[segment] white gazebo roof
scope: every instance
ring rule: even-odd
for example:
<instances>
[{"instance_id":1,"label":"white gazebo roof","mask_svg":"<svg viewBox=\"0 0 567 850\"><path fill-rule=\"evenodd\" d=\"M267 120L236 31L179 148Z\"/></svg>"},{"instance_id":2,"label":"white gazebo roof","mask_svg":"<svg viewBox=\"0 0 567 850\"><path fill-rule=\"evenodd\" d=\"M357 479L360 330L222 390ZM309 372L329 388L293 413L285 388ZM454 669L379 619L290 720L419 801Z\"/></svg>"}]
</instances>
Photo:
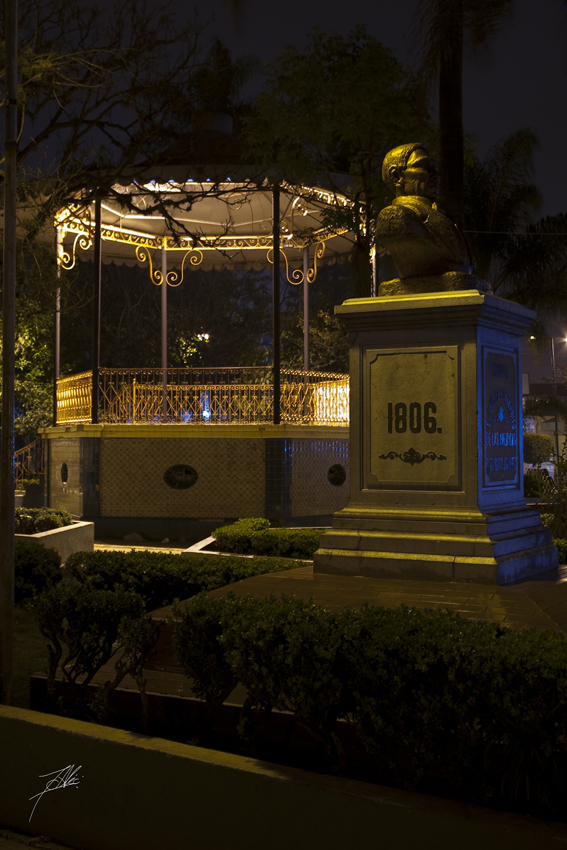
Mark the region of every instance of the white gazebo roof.
<instances>
[{"instance_id":1,"label":"white gazebo roof","mask_svg":"<svg viewBox=\"0 0 567 850\"><path fill-rule=\"evenodd\" d=\"M272 262L272 188L268 183L238 182L227 176L223 181L196 182L190 179L115 184L101 201L102 259L104 263L148 266L152 277L158 276L164 250L167 258L168 283L177 285L189 268L216 269L268 269ZM284 183L280 188L280 243L288 280L292 283L301 283L305 247L309 249L312 274L316 272L316 265L343 262L348 259L355 239L347 228L332 224L333 210L354 204L345 195L316 186L294 186ZM95 201L77 194L54 218L58 230L60 263L65 268L72 268L77 259L86 260L94 257Z\"/></svg>"}]
</instances>

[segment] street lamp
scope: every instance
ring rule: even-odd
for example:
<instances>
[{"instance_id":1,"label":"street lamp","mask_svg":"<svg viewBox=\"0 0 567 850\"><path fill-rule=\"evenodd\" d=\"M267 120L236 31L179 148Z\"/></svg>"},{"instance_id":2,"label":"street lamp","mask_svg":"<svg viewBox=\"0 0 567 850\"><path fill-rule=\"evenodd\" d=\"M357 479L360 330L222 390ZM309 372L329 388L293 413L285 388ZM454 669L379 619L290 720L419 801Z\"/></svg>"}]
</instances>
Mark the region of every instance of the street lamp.
<instances>
[{"instance_id":1,"label":"street lamp","mask_svg":"<svg viewBox=\"0 0 567 850\"><path fill-rule=\"evenodd\" d=\"M550 337L551 347L552 375L553 377L553 391L554 399L556 402L557 396L556 369L555 352L555 340L560 340L567 343L567 338L563 336L559 337ZM554 435L555 439L556 465L556 477L558 480L559 474L559 449L558 426L558 421L557 408L555 407L554 415L555 425ZM531 334L530 339L535 340L535 336Z\"/></svg>"}]
</instances>

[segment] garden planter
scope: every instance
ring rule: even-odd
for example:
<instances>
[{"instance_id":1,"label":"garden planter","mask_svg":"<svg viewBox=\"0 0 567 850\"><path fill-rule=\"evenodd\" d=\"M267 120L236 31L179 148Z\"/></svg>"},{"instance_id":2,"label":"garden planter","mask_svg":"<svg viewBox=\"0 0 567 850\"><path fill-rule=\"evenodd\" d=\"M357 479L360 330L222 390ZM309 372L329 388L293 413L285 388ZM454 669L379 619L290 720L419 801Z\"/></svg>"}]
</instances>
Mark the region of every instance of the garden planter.
<instances>
[{"instance_id":1,"label":"garden planter","mask_svg":"<svg viewBox=\"0 0 567 850\"><path fill-rule=\"evenodd\" d=\"M15 534L15 540L33 540L48 548L53 548L60 554L63 564L72 553L80 551L94 551L94 523L78 521L71 525L33 534Z\"/></svg>"},{"instance_id":2,"label":"garden planter","mask_svg":"<svg viewBox=\"0 0 567 850\"><path fill-rule=\"evenodd\" d=\"M522 850L565 846L567 826L362 782L338 778L231 754L12 707L0 705L0 750L4 759L0 779L0 823L86 850L147 850L157 847L230 848L252 850L268 846L275 850L307 850L315 846L336 850L346 847L402 847L406 850L440 850L513 847ZM39 800L30 821L32 807L52 776L59 779Z\"/></svg>"},{"instance_id":3,"label":"garden planter","mask_svg":"<svg viewBox=\"0 0 567 850\"><path fill-rule=\"evenodd\" d=\"M22 502L22 506L29 508L42 508L45 504L44 486L41 482L36 484L28 484L25 488Z\"/></svg>"}]
</instances>

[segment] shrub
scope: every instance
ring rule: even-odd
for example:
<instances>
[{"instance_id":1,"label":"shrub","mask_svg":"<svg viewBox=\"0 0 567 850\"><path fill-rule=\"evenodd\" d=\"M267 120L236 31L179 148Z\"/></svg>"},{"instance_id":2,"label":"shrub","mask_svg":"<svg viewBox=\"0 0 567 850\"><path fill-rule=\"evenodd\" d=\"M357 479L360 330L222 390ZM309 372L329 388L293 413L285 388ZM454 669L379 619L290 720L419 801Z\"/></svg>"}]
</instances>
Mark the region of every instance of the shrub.
<instances>
[{"instance_id":1,"label":"shrub","mask_svg":"<svg viewBox=\"0 0 567 850\"><path fill-rule=\"evenodd\" d=\"M524 458L524 462L530 464L539 465L549 461L553 453L553 442L550 436L541 434L527 433L523 435Z\"/></svg>"},{"instance_id":2,"label":"shrub","mask_svg":"<svg viewBox=\"0 0 567 850\"><path fill-rule=\"evenodd\" d=\"M177 648L199 661L190 668L204 695L213 669L221 667L226 692L238 679L248 691L239 729L254 744L273 707L290 711L322 742L339 770L342 766L340 740L335 720L345 718L353 723L367 749L379 755L391 781L408 789L427 791L433 781L446 794L477 803L503 805L541 816L557 816L563 811L567 784L567 637L559 633L508 629L497 624L465 620L448 612L422 612L404 607L389 609L367 606L360 611L347 609L334 613L297 599L241 597L221 600L201 598L188 602L183 615L192 626L187 633L177 626ZM217 689L217 703L223 694Z\"/></svg>"},{"instance_id":3,"label":"shrub","mask_svg":"<svg viewBox=\"0 0 567 850\"><path fill-rule=\"evenodd\" d=\"M221 527L215 530L212 535L215 539L220 550L242 554L250 554L251 544L252 537L259 532L269 530L269 520L262 518L244 518L239 520L231 525Z\"/></svg>"},{"instance_id":4,"label":"shrub","mask_svg":"<svg viewBox=\"0 0 567 850\"><path fill-rule=\"evenodd\" d=\"M44 547L35 541L23 540L15 540L15 604L21 604L47 588L59 583L62 579L61 562L61 556L53 549Z\"/></svg>"},{"instance_id":5,"label":"shrub","mask_svg":"<svg viewBox=\"0 0 567 850\"><path fill-rule=\"evenodd\" d=\"M73 524L73 519L70 513L64 510L45 508L35 508L17 507L15 510L15 533L29 535L67 526Z\"/></svg>"},{"instance_id":6,"label":"shrub","mask_svg":"<svg viewBox=\"0 0 567 850\"><path fill-rule=\"evenodd\" d=\"M558 551L558 555L559 565L567 564L567 540L560 538L554 538L553 543Z\"/></svg>"},{"instance_id":7,"label":"shrub","mask_svg":"<svg viewBox=\"0 0 567 850\"><path fill-rule=\"evenodd\" d=\"M219 642L227 609L235 604L233 594L213 602L203 593L196 596L182 609L175 605L173 613L177 620L174 625L173 634L173 643L179 661L184 668L187 676L193 680L193 689L197 697L205 701L207 710L200 734L205 735L211 728L215 713L236 686L238 680L225 658L225 653Z\"/></svg>"},{"instance_id":8,"label":"shrub","mask_svg":"<svg viewBox=\"0 0 567 850\"><path fill-rule=\"evenodd\" d=\"M137 594L119 587L114 590L101 590L85 584L79 585L63 582L46 590L29 601L26 605L37 620L41 633L48 641L47 649L49 658L47 686L49 707L54 709L55 683L58 670L71 689L73 712L84 711L93 707L100 720L108 717L108 694L119 684L127 673L140 674L146 657L156 643L158 627L143 615L143 599ZM100 669L122 649L116 663L114 679L103 683L93 701L88 697L86 689Z\"/></svg>"},{"instance_id":9,"label":"shrub","mask_svg":"<svg viewBox=\"0 0 567 850\"><path fill-rule=\"evenodd\" d=\"M239 519L234 525L220 527L211 535L216 539L219 550L234 553L311 559L318 548L322 530L306 529L269 528L269 520L257 518Z\"/></svg>"},{"instance_id":10,"label":"shrub","mask_svg":"<svg viewBox=\"0 0 567 850\"><path fill-rule=\"evenodd\" d=\"M225 618L220 642L225 649L226 659L238 681L244 685L248 694L242 710L239 731L249 748L255 751L262 731L273 708L291 713L323 747L332 770L343 772L346 765L346 755L337 731L337 717L346 715L350 708L350 696L343 686L341 674L340 649L343 628L352 615L353 611L333 612L320 608L313 602L284 596L281 600L272 595L268 600L241 596L230 611L230 619Z\"/></svg>"},{"instance_id":11,"label":"shrub","mask_svg":"<svg viewBox=\"0 0 567 850\"><path fill-rule=\"evenodd\" d=\"M19 483L21 489L26 489L30 486L39 485L40 483L39 478L33 478L31 479L21 479Z\"/></svg>"},{"instance_id":12,"label":"shrub","mask_svg":"<svg viewBox=\"0 0 567 850\"><path fill-rule=\"evenodd\" d=\"M461 620L448 612L421 612L406 609L388 610L367 607L361 612L360 631L348 644L346 651L347 688L353 692L357 705L353 714L358 730L369 749L385 754L396 778L407 788L415 788L421 776L442 772L450 788L463 789L478 802L491 802L499 798L513 804L536 804L541 807L556 806L567 789L565 737L567 730L567 638L559 633L504 629L494 624Z\"/></svg>"},{"instance_id":13,"label":"shrub","mask_svg":"<svg viewBox=\"0 0 567 850\"><path fill-rule=\"evenodd\" d=\"M557 490L553 477L549 475L547 470L543 468L537 468L535 469L529 469L524 476L524 496L527 498L536 498L548 501L556 496Z\"/></svg>"},{"instance_id":14,"label":"shrub","mask_svg":"<svg viewBox=\"0 0 567 850\"><path fill-rule=\"evenodd\" d=\"M112 589L116 586L121 586L141 594L144 598L147 611L171 604L176 599L187 599L203 590L208 591L256 575L290 569L303 565L281 559L264 557L245 559L221 555L217 556L194 554L175 554L148 552L133 552L98 551L73 553L66 561L65 571L79 582L88 582L93 588Z\"/></svg>"}]
</instances>

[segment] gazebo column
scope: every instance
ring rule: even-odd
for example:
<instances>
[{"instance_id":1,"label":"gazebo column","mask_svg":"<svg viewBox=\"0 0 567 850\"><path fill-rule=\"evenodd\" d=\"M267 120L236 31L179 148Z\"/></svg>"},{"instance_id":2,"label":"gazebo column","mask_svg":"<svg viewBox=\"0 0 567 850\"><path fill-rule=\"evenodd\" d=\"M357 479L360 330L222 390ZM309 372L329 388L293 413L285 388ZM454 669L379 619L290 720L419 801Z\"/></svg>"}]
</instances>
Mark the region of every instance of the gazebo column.
<instances>
[{"instance_id":1,"label":"gazebo column","mask_svg":"<svg viewBox=\"0 0 567 850\"><path fill-rule=\"evenodd\" d=\"M309 268L309 247L305 245L303 253L303 271L304 297L303 301L304 313L304 371L309 371L309 282L308 278Z\"/></svg>"},{"instance_id":2,"label":"gazebo column","mask_svg":"<svg viewBox=\"0 0 567 850\"><path fill-rule=\"evenodd\" d=\"M273 265L272 269L273 275L273 425L279 425L281 417L280 410L280 189L276 186L273 190L273 228L272 235Z\"/></svg>"},{"instance_id":3,"label":"gazebo column","mask_svg":"<svg viewBox=\"0 0 567 850\"><path fill-rule=\"evenodd\" d=\"M167 398L167 300L167 253L164 247L161 252L161 271L162 275L161 292L161 352L162 374L162 416L163 422L167 420L168 411Z\"/></svg>"},{"instance_id":4,"label":"gazebo column","mask_svg":"<svg viewBox=\"0 0 567 850\"><path fill-rule=\"evenodd\" d=\"M101 228L101 201L98 197L95 202L94 264L93 309L92 371L92 405L91 420L92 424L98 424L99 392L100 346L101 314L101 267L102 263Z\"/></svg>"}]
</instances>

